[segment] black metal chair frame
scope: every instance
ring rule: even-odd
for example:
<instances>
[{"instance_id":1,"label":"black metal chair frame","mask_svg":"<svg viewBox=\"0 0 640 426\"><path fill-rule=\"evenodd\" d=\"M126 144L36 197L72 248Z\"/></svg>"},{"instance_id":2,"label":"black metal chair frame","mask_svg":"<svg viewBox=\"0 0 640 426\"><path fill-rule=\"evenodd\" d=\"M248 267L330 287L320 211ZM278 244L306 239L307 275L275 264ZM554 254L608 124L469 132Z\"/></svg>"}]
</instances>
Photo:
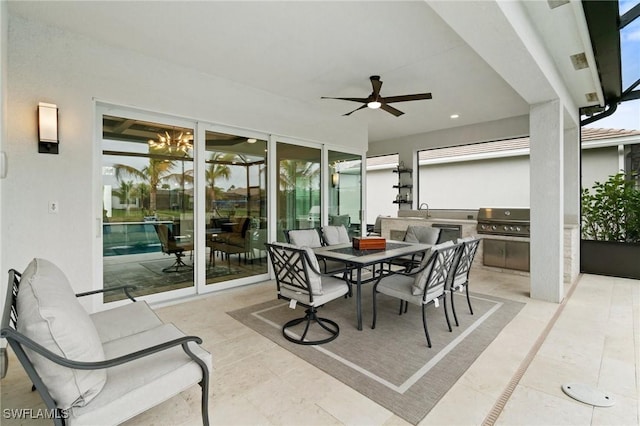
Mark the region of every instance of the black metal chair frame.
<instances>
[{"instance_id":1,"label":"black metal chair frame","mask_svg":"<svg viewBox=\"0 0 640 426\"><path fill-rule=\"evenodd\" d=\"M313 227L315 228L293 229L287 230L283 230L284 236L287 243L291 244L289 232L294 231L308 231L312 230L316 231L318 235L320 240L321 246L328 246L323 236L322 229L319 227ZM345 269L337 269L332 271L328 271L329 266L327 265L327 261L324 259L318 259L318 262L323 265L321 273L334 276L338 274L347 272L348 268L345 264ZM350 287L349 298L351 295L351 289Z\"/></svg>"},{"instance_id":2,"label":"black metal chair frame","mask_svg":"<svg viewBox=\"0 0 640 426\"><path fill-rule=\"evenodd\" d=\"M9 279L4 309L1 322L0 337L5 338L17 357L32 382L33 386L40 394L46 406L54 415L53 421L55 426L64 426L67 415L58 407L25 351L25 347L55 363L68 368L82 370L93 370L113 367L169 349L176 346L180 345L188 356L202 368L203 378L199 384L202 389L202 396L201 405L203 425L209 426L208 409L209 372L207 365L188 348L188 342L202 343L202 339L196 336L186 336L156 345L112 359L96 362L83 362L71 360L62 357L50 351L36 342L17 331L17 325L19 314L16 306L21 274L12 268L9 272ZM123 291L128 298L134 302L136 301L129 292L137 287L129 285L124 285L100 290L78 293L75 297L81 297L101 293L116 291Z\"/></svg>"},{"instance_id":3,"label":"black metal chair frame","mask_svg":"<svg viewBox=\"0 0 640 426\"><path fill-rule=\"evenodd\" d=\"M421 304L423 325L428 347L432 347L430 336L428 332L426 310L428 304L435 303L435 300L442 298L442 303L448 328L451 333L452 329L446 305L447 281L458 253L462 247L462 244L455 244L455 245L444 247L433 251L428 261L423 263L418 269L410 271L392 271L387 274L381 276L374 285L373 290L373 314L372 329L375 329L377 316L377 290L378 286L384 277L395 275L413 276L424 271L428 266L433 265L426 279L425 287L422 296L423 303ZM443 289L442 293L432 300L424 304L429 290L438 285L443 285ZM409 302L400 298L400 304L399 315L407 312Z\"/></svg>"},{"instance_id":4,"label":"black metal chair frame","mask_svg":"<svg viewBox=\"0 0 640 426\"><path fill-rule=\"evenodd\" d=\"M449 278L450 282L449 289L451 293L451 306L456 326L459 326L459 322L456 313L453 293L460 288L464 287L466 294L467 303L469 308L470 314L473 315L473 311L469 294L469 276L470 270L481 240L476 238L470 241L465 241L459 251L459 253ZM465 274L465 281L464 283L454 287L454 283L455 277L462 274Z\"/></svg>"},{"instance_id":5,"label":"black metal chair frame","mask_svg":"<svg viewBox=\"0 0 640 426\"><path fill-rule=\"evenodd\" d=\"M307 253L304 249L266 243L267 250L272 264L276 279L278 299L293 300L281 294L281 287L286 286L292 289L296 289L309 297L309 302L305 303L297 299L294 299L306 308L304 317L293 319L282 326L282 334L287 340L297 344L308 345L324 344L337 338L339 334L339 325L332 320L317 316L317 307L313 303L314 297L309 285L309 270L321 276L334 277L334 274L325 274L319 271L312 265ZM305 339L311 326L315 322L331 335L324 339L310 341ZM305 328L300 338L295 338L286 332L288 328L298 325L305 322ZM349 288L349 295L351 290L349 281L345 279L345 283Z\"/></svg>"},{"instance_id":6,"label":"black metal chair frame","mask_svg":"<svg viewBox=\"0 0 640 426\"><path fill-rule=\"evenodd\" d=\"M169 255L175 255L176 259L172 265L161 270L164 272L179 272L183 270L190 271L188 270L193 270L193 266L186 264L182 259L184 256L184 251L193 251L193 245L182 245L176 241L169 227L163 224L155 224L154 226L158 235L161 245L162 251ZM166 227L166 236L164 235L161 227Z\"/></svg>"}]
</instances>

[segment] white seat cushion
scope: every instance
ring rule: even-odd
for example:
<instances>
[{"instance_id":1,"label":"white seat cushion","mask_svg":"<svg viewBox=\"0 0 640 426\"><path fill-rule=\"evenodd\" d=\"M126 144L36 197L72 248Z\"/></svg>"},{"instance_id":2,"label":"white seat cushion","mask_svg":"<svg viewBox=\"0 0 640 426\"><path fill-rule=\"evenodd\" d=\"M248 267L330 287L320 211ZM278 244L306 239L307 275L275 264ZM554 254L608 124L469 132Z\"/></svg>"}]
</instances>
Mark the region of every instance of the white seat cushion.
<instances>
[{"instance_id":1,"label":"white seat cushion","mask_svg":"<svg viewBox=\"0 0 640 426\"><path fill-rule=\"evenodd\" d=\"M107 382L100 394L87 406L73 408L70 412L69 425L95 425L118 424L174 396L198 382L202 379L202 369L184 351L180 345L173 348L114 367L107 369ZM104 347L105 355L110 359L184 336L185 334L172 324L164 324L152 329L105 343ZM195 343L190 343L189 347L197 357L203 360L211 372L212 369L212 355Z\"/></svg>"},{"instance_id":2,"label":"white seat cushion","mask_svg":"<svg viewBox=\"0 0 640 426\"><path fill-rule=\"evenodd\" d=\"M34 259L29 265L22 275L17 300L18 321L16 330L56 354L72 361L96 362L105 360L105 356L100 338L92 320L78 301L64 273L52 263L43 259ZM61 366L25 348L28 355L49 392L61 409L88 404L101 390L108 378L105 369L91 370L76 370Z\"/></svg>"},{"instance_id":3,"label":"white seat cushion","mask_svg":"<svg viewBox=\"0 0 640 426\"><path fill-rule=\"evenodd\" d=\"M424 298L422 293L415 295L413 291L413 279L414 278L402 275L391 275L391 276L381 281L377 288L378 292L418 305L425 304L442 295L444 285L438 286L428 289L427 293Z\"/></svg>"},{"instance_id":4,"label":"white seat cushion","mask_svg":"<svg viewBox=\"0 0 640 426\"><path fill-rule=\"evenodd\" d=\"M281 287L280 292L281 295L289 299L293 299L310 306L319 306L347 294L349 289L347 283L342 279L324 276L326 277L322 277L322 295L313 295L313 303L310 303L307 293L284 286Z\"/></svg>"}]
</instances>

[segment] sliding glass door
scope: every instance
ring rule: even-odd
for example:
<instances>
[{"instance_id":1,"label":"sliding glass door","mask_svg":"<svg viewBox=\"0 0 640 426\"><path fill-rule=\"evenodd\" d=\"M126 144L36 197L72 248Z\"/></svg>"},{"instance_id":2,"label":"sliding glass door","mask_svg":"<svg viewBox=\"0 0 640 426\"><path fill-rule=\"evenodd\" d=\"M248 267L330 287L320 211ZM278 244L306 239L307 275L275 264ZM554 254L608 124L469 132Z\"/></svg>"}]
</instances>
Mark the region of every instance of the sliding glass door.
<instances>
[{"instance_id":1,"label":"sliding glass door","mask_svg":"<svg viewBox=\"0 0 640 426\"><path fill-rule=\"evenodd\" d=\"M97 279L101 274L104 289L128 284L136 286L134 294L153 302L221 289L268 279L268 260L264 244L269 241L285 241L284 230L313 228L328 224L344 224L352 236L359 234L361 228L362 180L361 155L335 151L317 143L270 139L268 135L157 114L98 104L101 181L102 193L100 199L102 214L100 248L102 268L96 267ZM102 303L116 302L125 298L120 292L106 294Z\"/></svg>"},{"instance_id":2,"label":"sliding glass door","mask_svg":"<svg viewBox=\"0 0 640 426\"><path fill-rule=\"evenodd\" d=\"M277 233L276 237L278 241L285 241L284 231L294 229L305 229L319 226L322 222L321 193L321 149L310 147L278 142L276 150L277 176Z\"/></svg>"},{"instance_id":3,"label":"sliding glass door","mask_svg":"<svg viewBox=\"0 0 640 426\"><path fill-rule=\"evenodd\" d=\"M205 213L207 258L206 277L206 285L217 284L235 279L253 276L267 273L267 262L264 244L267 240L268 225L267 216L267 140L213 131L206 131L205 166Z\"/></svg>"},{"instance_id":4,"label":"sliding glass door","mask_svg":"<svg viewBox=\"0 0 640 426\"><path fill-rule=\"evenodd\" d=\"M328 150L329 185L328 198L328 225L344 225L347 229L351 237L360 235L361 227L362 193L362 156L360 155Z\"/></svg>"},{"instance_id":5,"label":"sliding glass door","mask_svg":"<svg viewBox=\"0 0 640 426\"><path fill-rule=\"evenodd\" d=\"M194 241L193 128L168 123L138 120L114 115L102 115L102 189L103 221L102 225L103 279L104 288L127 284L136 286L135 295L140 296L183 289L194 289ZM104 303L124 298L122 292L105 293Z\"/></svg>"}]
</instances>

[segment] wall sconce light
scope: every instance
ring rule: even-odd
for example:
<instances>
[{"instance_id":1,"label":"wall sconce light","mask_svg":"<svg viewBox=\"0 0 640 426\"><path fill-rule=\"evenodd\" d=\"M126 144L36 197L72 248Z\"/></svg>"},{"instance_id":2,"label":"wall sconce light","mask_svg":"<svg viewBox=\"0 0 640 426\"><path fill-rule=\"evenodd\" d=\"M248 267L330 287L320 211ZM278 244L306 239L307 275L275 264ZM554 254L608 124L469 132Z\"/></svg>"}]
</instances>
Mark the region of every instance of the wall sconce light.
<instances>
[{"instance_id":1,"label":"wall sconce light","mask_svg":"<svg viewBox=\"0 0 640 426\"><path fill-rule=\"evenodd\" d=\"M40 102L38 105L38 152L40 153L59 154L58 124L58 109L56 105L47 103Z\"/></svg>"},{"instance_id":2,"label":"wall sconce light","mask_svg":"<svg viewBox=\"0 0 640 426\"><path fill-rule=\"evenodd\" d=\"M338 173L334 173L331 175L331 179L332 185L333 187L337 187L339 184L340 177Z\"/></svg>"}]
</instances>

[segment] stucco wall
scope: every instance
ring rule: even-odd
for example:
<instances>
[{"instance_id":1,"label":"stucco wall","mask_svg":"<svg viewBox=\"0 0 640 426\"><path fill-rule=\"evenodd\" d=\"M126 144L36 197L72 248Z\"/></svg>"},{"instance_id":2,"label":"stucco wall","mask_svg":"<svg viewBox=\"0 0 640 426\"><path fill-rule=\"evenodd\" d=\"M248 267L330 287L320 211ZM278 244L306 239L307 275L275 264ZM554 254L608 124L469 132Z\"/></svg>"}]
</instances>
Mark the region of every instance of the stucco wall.
<instances>
[{"instance_id":1,"label":"stucco wall","mask_svg":"<svg viewBox=\"0 0 640 426\"><path fill-rule=\"evenodd\" d=\"M427 202L430 209L476 209L487 206L529 207L530 188L529 183L529 156L510 157L425 165L419 167L419 197L415 203L416 208L420 203ZM397 216L397 205L392 203L398 191L392 188L397 179L390 169L376 169L367 171L368 223L373 223L377 215ZM605 181L608 176L617 172L618 168L617 146L601 148L588 149L582 150L582 181L584 187L591 187L595 181Z\"/></svg>"},{"instance_id":2,"label":"stucco wall","mask_svg":"<svg viewBox=\"0 0 640 426\"><path fill-rule=\"evenodd\" d=\"M281 117L273 102L291 102L269 94L130 51L112 47L64 30L29 21L17 16L9 16L8 53L8 137L4 145L11 167L10 175L3 181L1 242L5 269L11 267L22 271L33 257L43 257L55 262L66 272L77 292L101 287L101 258L97 252L101 216L100 155L95 114L95 99L157 112L320 142L326 142L353 150L366 151L367 127L352 120L337 120L333 125L305 122L294 116ZM60 155L37 154L36 107L39 101L58 104L59 110ZM59 214L48 214L48 201L59 202Z\"/></svg>"},{"instance_id":3,"label":"stucco wall","mask_svg":"<svg viewBox=\"0 0 640 426\"><path fill-rule=\"evenodd\" d=\"M617 147L596 148L582 151L582 188L591 188L595 182L603 182L607 180L608 176L615 174L619 171L618 154Z\"/></svg>"}]
</instances>

